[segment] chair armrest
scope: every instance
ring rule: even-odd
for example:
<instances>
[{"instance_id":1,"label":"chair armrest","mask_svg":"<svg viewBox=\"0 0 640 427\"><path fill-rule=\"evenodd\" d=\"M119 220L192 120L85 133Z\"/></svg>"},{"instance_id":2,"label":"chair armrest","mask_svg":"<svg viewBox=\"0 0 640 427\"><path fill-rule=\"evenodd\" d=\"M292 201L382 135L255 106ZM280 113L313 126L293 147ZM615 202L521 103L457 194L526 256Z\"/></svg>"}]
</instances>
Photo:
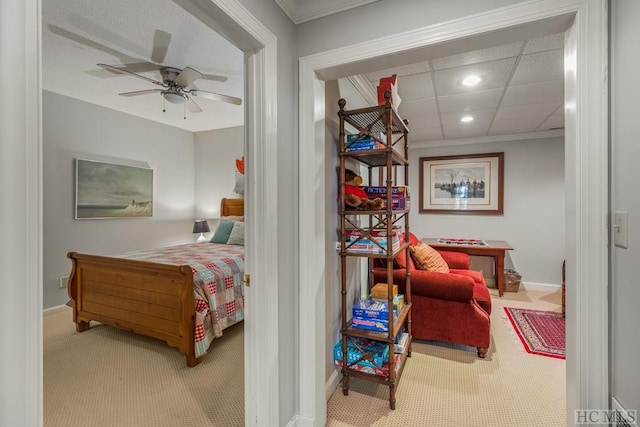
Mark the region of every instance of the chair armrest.
<instances>
[{"instance_id":1,"label":"chair armrest","mask_svg":"<svg viewBox=\"0 0 640 427\"><path fill-rule=\"evenodd\" d=\"M434 272L423 270L412 270L410 278L411 282L411 294L438 299L465 302L473 299L473 295L474 283L472 278L458 274ZM405 269L393 270L393 283L398 285L399 293L405 293ZM387 283L387 269L373 269L374 279L377 282Z\"/></svg>"},{"instance_id":2,"label":"chair armrest","mask_svg":"<svg viewBox=\"0 0 640 427\"><path fill-rule=\"evenodd\" d=\"M419 295L444 300L463 302L467 302L473 299L474 282L472 278L458 274L434 272L422 270L417 270L412 272L411 277L411 289L412 295Z\"/></svg>"},{"instance_id":3,"label":"chair armrest","mask_svg":"<svg viewBox=\"0 0 640 427\"><path fill-rule=\"evenodd\" d=\"M450 251L442 250L438 251L445 261L450 268L455 269L462 269L466 270L470 269L470 259L468 254L461 252Z\"/></svg>"}]
</instances>

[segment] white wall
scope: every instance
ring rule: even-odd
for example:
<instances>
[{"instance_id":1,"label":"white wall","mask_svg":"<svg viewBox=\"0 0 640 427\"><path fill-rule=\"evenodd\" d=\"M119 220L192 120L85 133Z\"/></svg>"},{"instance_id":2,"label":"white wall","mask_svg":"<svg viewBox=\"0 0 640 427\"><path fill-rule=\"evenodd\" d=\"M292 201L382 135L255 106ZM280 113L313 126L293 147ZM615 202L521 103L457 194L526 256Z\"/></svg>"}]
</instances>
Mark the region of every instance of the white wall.
<instances>
[{"instance_id":1,"label":"white wall","mask_svg":"<svg viewBox=\"0 0 640 427\"><path fill-rule=\"evenodd\" d=\"M43 246L44 250L43 297L44 309L68 302L67 290L59 288L59 277L69 275L71 263L66 254L70 251L100 254L108 254L190 242L195 239L191 232L194 215L194 146L192 133L53 93L43 91L43 149L44 155ZM92 160L107 161L135 165L146 162L154 172L154 212L152 218L94 219L74 220L75 182L74 161L76 157Z\"/></svg>"},{"instance_id":2,"label":"white wall","mask_svg":"<svg viewBox=\"0 0 640 427\"><path fill-rule=\"evenodd\" d=\"M235 174L236 170L235 159L243 157L244 126L240 126L195 133L195 217L203 219L215 219L220 217L220 200L225 197L243 197L234 193L235 185ZM212 233L216 222L209 220Z\"/></svg>"},{"instance_id":3,"label":"white wall","mask_svg":"<svg viewBox=\"0 0 640 427\"><path fill-rule=\"evenodd\" d=\"M610 394L626 408L640 410L640 389L638 377L637 361L640 350L640 335L636 329L639 322L638 307L640 292L637 263L640 256L640 228L638 224L640 209L640 199L638 190L640 149L638 138L640 131L637 79L636 75L640 65L640 58L637 52L640 29L637 24L640 13L640 2L633 0L609 1L612 7L611 20L611 61L610 65L611 91L611 211L629 211L629 226L628 249L612 246L610 298L611 378Z\"/></svg>"},{"instance_id":4,"label":"white wall","mask_svg":"<svg viewBox=\"0 0 640 427\"><path fill-rule=\"evenodd\" d=\"M565 253L565 228L564 145L562 138L461 145L457 146L410 150L410 185L412 197L412 211L410 217L410 230L419 237L443 237L474 238L490 240L504 240L515 249L506 253L505 266L516 269L522 276L522 282L561 285L561 268ZM418 175L420 157L487 153L504 152L504 215L419 214L419 198ZM482 269L493 284L493 271L487 271L487 265L492 268L492 260L473 257L472 264L473 269Z\"/></svg>"},{"instance_id":5,"label":"white wall","mask_svg":"<svg viewBox=\"0 0 640 427\"><path fill-rule=\"evenodd\" d=\"M300 57L341 47L390 35L404 32L478 13L523 2L523 0L451 0L444 2L440 0L380 0L375 2L353 9L301 24L298 28L298 52ZM388 64L389 68L395 64Z\"/></svg>"}]
</instances>

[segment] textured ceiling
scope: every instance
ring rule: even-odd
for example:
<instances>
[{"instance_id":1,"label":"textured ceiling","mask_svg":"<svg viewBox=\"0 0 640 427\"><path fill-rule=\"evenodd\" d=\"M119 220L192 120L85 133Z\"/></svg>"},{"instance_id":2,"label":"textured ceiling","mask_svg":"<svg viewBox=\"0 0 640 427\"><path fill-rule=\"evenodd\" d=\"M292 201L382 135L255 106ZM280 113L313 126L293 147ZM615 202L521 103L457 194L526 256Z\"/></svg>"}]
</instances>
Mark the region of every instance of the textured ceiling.
<instances>
[{"instance_id":1,"label":"textured ceiling","mask_svg":"<svg viewBox=\"0 0 640 427\"><path fill-rule=\"evenodd\" d=\"M197 131L243 125L244 107L200 98L195 99L204 112L184 114L184 106L165 103L159 93L129 98L117 94L124 92L158 88L153 83L128 75L114 74L97 67L98 63L120 66L152 60L155 36L162 34L170 40L162 65L182 68L189 66L203 73L226 76L226 82L198 79L194 85L199 89L243 98L244 82L243 53L175 2L188 4L188 0L139 0L134 2L122 0L43 0L43 89L191 131ZM400 98L399 115L409 120L412 142L429 142L467 139L486 140L513 135L524 136L561 135L564 125L563 102L563 34L559 33L505 44L494 43L489 47L467 51L455 50L455 55L439 48L438 54L420 58L420 62L359 75L359 80L365 82L371 101L376 102L375 89L381 77L397 74ZM326 2L307 0L277 0L278 4L287 6L297 17L310 12L318 17L374 1L370 0L333 0ZM465 87L459 82L471 72L483 79L476 87ZM161 79L158 71L139 73L153 79ZM466 114L474 116L473 122L461 123L460 117Z\"/></svg>"},{"instance_id":2,"label":"textured ceiling","mask_svg":"<svg viewBox=\"0 0 640 427\"><path fill-rule=\"evenodd\" d=\"M409 121L412 142L491 137L521 134L534 135L564 128L564 75L563 34L559 33L532 39L454 55L435 58L422 62L365 74L373 89L377 86L380 78L398 74L398 90L401 100L398 111L401 117ZM466 87L460 82L470 74L479 76L482 80L475 87ZM459 120L466 115L472 116L474 121L463 123Z\"/></svg>"},{"instance_id":3,"label":"textured ceiling","mask_svg":"<svg viewBox=\"0 0 640 427\"><path fill-rule=\"evenodd\" d=\"M42 0L43 20L43 89L191 131L197 131L243 125L244 107L198 97L196 101L204 112L187 113L184 120L184 104L178 105L163 102L163 97L157 93L134 97L118 96L123 92L158 88L153 83L128 75L111 73L98 67L97 63L104 63L118 67L142 61L151 61L156 34L164 34L165 40L170 39L165 58L160 64L181 69L188 65L204 74L226 76L227 80L223 82L200 79L195 82L197 89L244 98L244 54L171 0L138 0L134 1L114 0ZM158 70L139 73L153 79L162 80Z\"/></svg>"}]
</instances>

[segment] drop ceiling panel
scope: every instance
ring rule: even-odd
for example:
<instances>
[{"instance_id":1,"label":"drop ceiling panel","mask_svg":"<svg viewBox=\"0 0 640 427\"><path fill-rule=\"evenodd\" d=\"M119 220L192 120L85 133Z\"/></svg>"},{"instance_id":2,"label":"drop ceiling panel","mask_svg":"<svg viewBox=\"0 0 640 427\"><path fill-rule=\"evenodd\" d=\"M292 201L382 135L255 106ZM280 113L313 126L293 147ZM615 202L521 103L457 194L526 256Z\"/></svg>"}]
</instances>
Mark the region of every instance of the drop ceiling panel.
<instances>
[{"instance_id":1,"label":"drop ceiling panel","mask_svg":"<svg viewBox=\"0 0 640 427\"><path fill-rule=\"evenodd\" d=\"M445 126L443 130L446 139L458 139L471 138L481 136L485 136L488 130L490 124L490 120L475 120L470 123L464 123L460 125L448 126L450 127Z\"/></svg>"},{"instance_id":2,"label":"drop ceiling panel","mask_svg":"<svg viewBox=\"0 0 640 427\"><path fill-rule=\"evenodd\" d=\"M427 61L367 73L365 77L371 81L373 87L377 86L380 78L398 74L398 85L402 101L398 110L401 117L408 119L411 131L410 140L427 142L431 140L470 139L476 138L485 142L488 135L503 135L530 134L534 137L535 132L564 127L564 54L563 49L564 33L557 33L511 43L497 44L493 47L481 46L472 39L465 41L470 46L479 46L483 48L461 53L460 42L448 52L444 44L431 51L434 56ZM478 74L483 80L472 88L461 85L462 79L470 74ZM467 124L459 121L463 115L473 115L475 120ZM428 89L432 84L433 92Z\"/></svg>"},{"instance_id":3,"label":"drop ceiling panel","mask_svg":"<svg viewBox=\"0 0 640 427\"><path fill-rule=\"evenodd\" d=\"M412 132L417 129L421 128L436 127L440 127L440 122L435 98L426 98L414 100L405 100L404 97L398 109L399 116L409 121L409 126Z\"/></svg>"},{"instance_id":4,"label":"drop ceiling panel","mask_svg":"<svg viewBox=\"0 0 640 427\"><path fill-rule=\"evenodd\" d=\"M507 59L459 67L443 70L435 71L435 83L438 96L442 96L498 88L503 88L507 83L512 73L516 58ZM472 88L464 87L461 82L464 78L471 74L477 75L483 79L480 83Z\"/></svg>"},{"instance_id":5,"label":"drop ceiling panel","mask_svg":"<svg viewBox=\"0 0 640 427\"><path fill-rule=\"evenodd\" d=\"M445 130L445 134L448 134L447 129L455 127L460 127L464 128L469 127L473 127L476 123L481 122L489 122L492 120L496 110L491 109L489 110L481 110L471 111L467 113L451 113L441 114L441 121L443 126ZM461 123L460 118L466 115L470 115L474 117L473 122Z\"/></svg>"},{"instance_id":6,"label":"drop ceiling panel","mask_svg":"<svg viewBox=\"0 0 640 427\"><path fill-rule=\"evenodd\" d=\"M513 134L534 132L537 127L548 117L546 116L521 116L519 117L514 117L506 119L500 119L496 118L492 124L489 133L491 135Z\"/></svg>"},{"instance_id":7,"label":"drop ceiling panel","mask_svg":"<svg viewBox=\"0 0 640 427\"><path fill-rule=\"evenodd\" d=\"M557 113L550 116L539 126L536 130L540 131L553 129L564 128L564 112L560 112L562 113Z\"/></svg>"},{"instance_id":8,"label":"drop ceiling panel","mask_svg":"<svg viewBox=\"0 0 640 427\"><path fill-rule=\"evenodd\" d=\"M434 97L434 92L430 73L427 73L419 75L413 75L403 76L402 78L398 78L398 92L402 100L402 102L417 99Z\"/></svg>"},{"instance_id":9,"label":"drop ceiling panel","mask_svg":"<svg viewBox=\"0 0 640 427\"><path fill-rule=\"evenodd\" d=\"M537 104L541 103L564 102L564 84L563 80L551 81L521 85L512 86L507 89L501 105L504 106L523 105L532 103Z\"/></svg>"},{"instance_id":10,"label":"drop ceiling panel","mask_svg":"<svg viewBox=\"0 0 640 427\"><path fill-rule=\"evenodd\" d=\"M426 141L433 140L442 140L443 138L442 131L440 127L429 127L431 128L416 129L410 128L411 132L409 136L409 140L410 144L413 143Z\"/></svg>"},{"instance_id":11,"label":"drop ceiling panel","mask_svg":"<svg viewBox=\"0 0 640 427\"><path fill-rule=\"evenodd\" d=\"M492 90L478 91L454 95L440 96L438 100L441 113L466 112L470 111L497 108L503 93L503 89L490 89Z\"/></svg>"},{"instance_id":12,"label":"drop ceiling panel","mask_svg":"<svg viewBox=\"0 0 640 427\"><path fill-rule=\"evenodd\" d=\"M558 49L562 49L564 44L564 36L563 32L558 34L555 34L541 37L530 40L527 44L525 49L523 53L526 54L550 50Z\"/></svg>"},{"instance_id":13,"label":"drop ceiling panel","mask_svg":"<svg viewBox=\"0 0 640 427\"><path fill-rule=\"evenodd\" d=\"M505 120L516 119L520 117L538 116L547 117L554 113L559 108L559 103L555 102L556 103L532 104L511 106L499 108L495 116L495 120Z\"/></svg>"},{"instance_id":14,"label":"drop ceiling panel","mask_svg":"<svg viewBox=\"0 0 640 427\"><path fill-rule=\"evenodd\" d=\"M512 79L511 83L515 85L554 80L561 80L564 78L563 57L564 54L562 49L555 50L537 53L523 56Z\"/></svg>"},{"instance_id":15,"label":"drop ceiling panel","mask_svg":"<svg viewBox=\"0 0 640 427\"><path fill-rule=\"evenodd\" d=\"M523 42L517 42L504 45L473 51L442 58L437 58L432 61L434 70L438 70L485 62L517 56L522 49Z\"/></svg>"}]
</instances>

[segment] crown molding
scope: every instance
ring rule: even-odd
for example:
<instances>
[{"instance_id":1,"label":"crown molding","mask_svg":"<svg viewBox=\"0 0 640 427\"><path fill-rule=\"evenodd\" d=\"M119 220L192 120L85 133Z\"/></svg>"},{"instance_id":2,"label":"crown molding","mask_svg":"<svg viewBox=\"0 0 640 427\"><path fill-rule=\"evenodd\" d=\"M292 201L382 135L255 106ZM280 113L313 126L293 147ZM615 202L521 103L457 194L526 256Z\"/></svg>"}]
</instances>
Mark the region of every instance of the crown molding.
<instances>
[{"instance_id":1,"label":"crown molding","mask_svg":"<svg viewBox=\"0 0 640 427\"><path fill-rule=\"evenodd\" d=\"M482 143L519 141L524 140L548 139L553 138L564 138L564 129L559 129L557 130L552 130L526 133L502 135L478 137L474 138L454 139L446 139L422 141L417 142L411 141L409 146L409 150L460 145L466 145Z\"/></svg>"},{"instance_id":2,"label":"crown molding","mask_svg":"<svg viewBox=\"0 0 640 427\"><path fill-rule=\"evenodd\" d=\"M368 104L373 105L378 105L377 90L370 81L361 75L351 76L346 78L353 86L357 92L361 94Z\"/></svg>"},{"instance_id":3,"label":"crown molding","mask_svg":"<svg viewBox=\"0 0 640 427\"><path fill-rule=\"evenodd\" d=\"M274 0L275 2L295 24L299 24L326 16L368 4L379 0L326 0L320 1L304 0Z\"/></svg>"}]
</instances>

